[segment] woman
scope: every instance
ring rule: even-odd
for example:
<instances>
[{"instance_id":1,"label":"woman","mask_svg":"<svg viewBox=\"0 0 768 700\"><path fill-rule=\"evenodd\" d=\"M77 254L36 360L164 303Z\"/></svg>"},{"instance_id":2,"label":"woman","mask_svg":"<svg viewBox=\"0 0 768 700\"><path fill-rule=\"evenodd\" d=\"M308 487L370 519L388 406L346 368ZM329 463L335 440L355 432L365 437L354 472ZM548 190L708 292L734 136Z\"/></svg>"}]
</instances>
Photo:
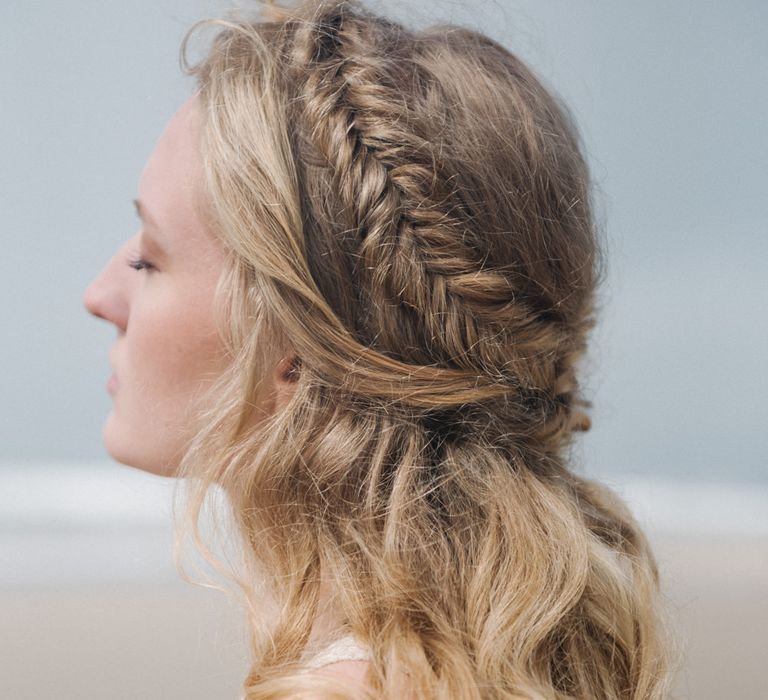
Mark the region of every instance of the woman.
<instances>
[{"instance_id":1,"label":"woman","mask_svg":"<svg viewBox=\"0 0 768 700\"><path fill-rule=\"evenodd\" d=\"M259 21L222 22L206 57L193 68L200 90L173 118L148 162L139 186L140 233L120 250L86 292L86 307L119 329L112 359L114 408L104 427L105 446L117 460L143 469L183 477L192 490L187 521L195 528L205 495L213 484L223 488L243 551L243 569L235 574L249 601L254 661L245 685L246 698L329 697L500 698L663 698L669 681L667 653L658 606L658 572L646 539L624 504L610 490L569 470L567 460L572 433L589 427L575 373L594 319L595 291L603 270L590 205L589 175L569 113L518 58L482 35L452 26L414 33L345 1L310 2L292 11L270 8Z\"/></svg>"}]
</instances>

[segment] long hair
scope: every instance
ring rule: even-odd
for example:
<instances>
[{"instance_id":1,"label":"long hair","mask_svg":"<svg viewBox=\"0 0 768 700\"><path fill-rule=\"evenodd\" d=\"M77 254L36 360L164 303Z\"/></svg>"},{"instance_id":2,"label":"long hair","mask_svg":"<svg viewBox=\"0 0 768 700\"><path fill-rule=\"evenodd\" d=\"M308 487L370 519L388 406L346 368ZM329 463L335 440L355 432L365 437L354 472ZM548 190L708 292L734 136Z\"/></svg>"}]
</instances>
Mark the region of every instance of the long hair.
<instances>
[{"instance_id":1,"label":"long hair","mask_svg":"<svg viewBox=\"0 0 768 700\"><path fill-rule=\"evenodd\" d=\"M385 698L401 697L404 682L418 698L658 699L667 696L669 657L659 599L659 573L647 540L627 507L609 488L576 474L568 464L573 433L590 427L576 372L595 319L595 293L605 271L591 204L591 179L569 111L518 57L482 34L448 25L415 32L346 1L310 2L292 10L269 8L258 19L207 22L218 29L203 60L185 68L198 78L205 197L214 229L229 255L220 289L232 366L218 381L181 471L191 485L187 523L196 528L205 494L213 484L224 489L244 554L238 580L249 602L253 664L244 686L248 699L281 697L321 682L302 672L301 659L322 606L331 604L341 626L371 648L370 695ZM295 391L285 407L269 416L259 413L264 378L281 352L295 353Z\"/></svg>"}]
</instances>

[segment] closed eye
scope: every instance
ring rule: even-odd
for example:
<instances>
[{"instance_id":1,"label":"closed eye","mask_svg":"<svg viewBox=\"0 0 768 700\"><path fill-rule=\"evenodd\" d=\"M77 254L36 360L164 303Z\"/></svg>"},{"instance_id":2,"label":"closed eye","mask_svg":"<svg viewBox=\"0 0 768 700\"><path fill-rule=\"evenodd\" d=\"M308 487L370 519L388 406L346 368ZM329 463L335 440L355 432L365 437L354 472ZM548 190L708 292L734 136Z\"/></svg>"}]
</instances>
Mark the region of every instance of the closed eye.
<instances>
[{"instance_id":1,"label":"closed eye","mask_svg":"<svg viewBox=\"0 0 768 700\"><path fill-rule=\"evenodd\" d=\"M147 261L141 258L137 258L135 259L130 259L127 264L132 268L136 270L145 270L149 271L155 269L153 265Z\"/></svg>"}]
</instances>

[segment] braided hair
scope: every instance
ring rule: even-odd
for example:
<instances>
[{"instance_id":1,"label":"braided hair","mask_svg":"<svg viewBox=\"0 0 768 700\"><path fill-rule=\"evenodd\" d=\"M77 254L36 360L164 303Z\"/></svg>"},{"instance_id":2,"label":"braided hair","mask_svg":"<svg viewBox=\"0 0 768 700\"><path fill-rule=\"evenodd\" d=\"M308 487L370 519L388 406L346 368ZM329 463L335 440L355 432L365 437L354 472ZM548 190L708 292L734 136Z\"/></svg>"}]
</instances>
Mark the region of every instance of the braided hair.
<instances>
[{"instance_id":1,"label":"braided hair","mask_svg":"<svg viewBox=\"0 0 768 700\"><path fill-rule=\"evenodd\" d=\"M595 293L604 271L591 206L591 183L576 129L565 105L511 52L479 33L448 25L414 32L346 0L311 1L291 10L270 6L258 20L223 21L204 61L187 69L198 77L203 117L204 194L216 232L231 254L226 280L228 335L234 358L182 468L200 487L188 513L195 522L205 489L215 482L225 487L251 570L239 579L251 603L253 666L245 684L247 698L283 697L309 681L299 666L321 604L321 588L331 591L341 625L372 648L371 697L396 697L404 686L423 698L662 698L667 683L666 653L657 606L658 572L648 542L626 506L608 488L576 474L566 461L574 432L590 428L576 373L595 319ZM260 422L249 420L273 346L296 354L296 393L284 409ZM267 620L254 581L265 573L278 612Z\"/></svg>"}]
</instances>

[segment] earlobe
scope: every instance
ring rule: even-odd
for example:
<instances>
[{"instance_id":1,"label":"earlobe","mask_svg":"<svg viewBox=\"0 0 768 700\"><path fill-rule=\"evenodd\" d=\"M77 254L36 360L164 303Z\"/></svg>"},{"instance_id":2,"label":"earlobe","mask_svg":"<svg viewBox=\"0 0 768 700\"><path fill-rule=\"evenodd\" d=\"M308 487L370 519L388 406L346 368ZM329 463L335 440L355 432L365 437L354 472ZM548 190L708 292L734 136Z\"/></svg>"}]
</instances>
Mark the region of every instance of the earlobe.
<instances>
[{"instance_id":1,"label":"earlobe","mask_svg":"<svg viewBox=\"0 0 768 700\"><path fill-rule=\"evenodd\" d=\"M288 402L292 397L295 391L300 372L301 362L299 358L295 356L288 356L280 360L275 369L274 386L275 405L274 406L275 410L281 410Z\"/></svg>"},{"instance_id":2,"label":"earlobe","mask_svg":"<svg viewBox=\"0 0 768 700\"><path fill-rule=\"evenodd\" d=\"M296 356L289 356L282 359L278 365L277 369L280 381L293 383L298 380L301 364L301 360Z\"/></svg>"}]
</instances>

